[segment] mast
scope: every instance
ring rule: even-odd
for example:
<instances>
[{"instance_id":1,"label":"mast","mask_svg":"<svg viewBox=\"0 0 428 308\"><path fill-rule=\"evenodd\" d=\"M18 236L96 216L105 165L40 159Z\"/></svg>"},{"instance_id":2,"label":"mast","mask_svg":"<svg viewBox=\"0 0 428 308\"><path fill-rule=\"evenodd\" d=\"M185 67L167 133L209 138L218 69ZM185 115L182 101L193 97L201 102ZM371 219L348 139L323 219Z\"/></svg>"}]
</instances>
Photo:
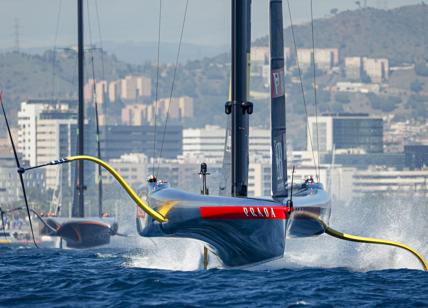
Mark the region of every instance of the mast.
<instances>
[{"instance_id":1,"label":"mast","mask_svg":"<svg viewBox=\"0 0 428 308\"><path fill-rule=\"evenodd\" d=\"M84 90L83 92L84 84L84 43L83 20L83 0L77 0L78 4L78 74L78 100L79 98L78 107L78 155L84 155ZM73 208L73 217L84 217L84 165L83 161L79 160L77 164L77 172L78 178L77 183L77 187L78 203L75 202Z\"/></svg>"},{"instance_id":2,"label":"mast","mask_svg":"<svg viewBox=\"0 0 428 308\"><path fill-rule=\"evenodd\" d=\"M282 0L270 0L269 10L270 22L270 62L271 78L270 82L271 90L271 134L272 170L272 197L275 199L285 199L288 195L286 145L286 119L285 96L284 63L283 21L282 8Z\"/></svg>"},{"instance_id":3,"label":"mast","mask_svg":"<svg viewBox=\"0 0 428 308\"><path fill-rule=\"evenodd\" d=\"M232 118L231 140L232 140L231 154L232 158L232 177L231 190L232 196L243 197L247 197L249 152L249 116L252 112L253 107L251 103L247 101L248 86L248 63L250 56L248 43L250 39L251 0L232 0L232 67L231 90L231 101L226 104L226 113L231 114Z\"/></svg>"}]
</instances>

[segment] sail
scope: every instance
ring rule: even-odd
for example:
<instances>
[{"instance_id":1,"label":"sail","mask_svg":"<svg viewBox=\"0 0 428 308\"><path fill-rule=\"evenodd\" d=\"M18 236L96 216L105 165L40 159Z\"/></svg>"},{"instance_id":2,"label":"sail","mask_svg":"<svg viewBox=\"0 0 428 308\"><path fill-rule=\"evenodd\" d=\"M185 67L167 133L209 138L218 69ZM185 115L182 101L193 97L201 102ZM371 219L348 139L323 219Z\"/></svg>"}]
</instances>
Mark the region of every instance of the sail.
<instances>
[{"instance_id":1,"label":"sail","mask_svg":"<svg viewBox=\"0 0 428 308\"><path fill-rule=\"evenodd\" d=\"M270 17L270 62L271 78L270 82L271 92L271 141L272 163L272 195L274 199L282 199L288 196L286 149L286 130L285 87L285 82L284 78L285 72L284 68L285 64L284 57L283 26L282 5L282 1L274 0L270 0L270 5L269 9Z\"/></svg>"}]
</instances>

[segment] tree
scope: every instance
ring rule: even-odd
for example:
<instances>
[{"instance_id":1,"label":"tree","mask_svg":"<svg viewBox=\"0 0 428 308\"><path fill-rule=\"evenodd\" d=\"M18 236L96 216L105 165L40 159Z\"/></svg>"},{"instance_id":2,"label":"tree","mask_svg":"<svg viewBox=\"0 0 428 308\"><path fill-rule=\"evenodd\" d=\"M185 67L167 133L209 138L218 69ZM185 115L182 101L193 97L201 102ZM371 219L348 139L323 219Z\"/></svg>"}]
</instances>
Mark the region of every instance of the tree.
<instances>
[{"instance_id":1,"label":"tree","mask_svg":"<svg viewBox=\"0 0 428 308\"><path fill-rule=\"evenodd\" d=\"M332 15L336 15L338 13L338 9L336 8L334 8L330 10L330 12Z\"/></svg>"}]
</instances>

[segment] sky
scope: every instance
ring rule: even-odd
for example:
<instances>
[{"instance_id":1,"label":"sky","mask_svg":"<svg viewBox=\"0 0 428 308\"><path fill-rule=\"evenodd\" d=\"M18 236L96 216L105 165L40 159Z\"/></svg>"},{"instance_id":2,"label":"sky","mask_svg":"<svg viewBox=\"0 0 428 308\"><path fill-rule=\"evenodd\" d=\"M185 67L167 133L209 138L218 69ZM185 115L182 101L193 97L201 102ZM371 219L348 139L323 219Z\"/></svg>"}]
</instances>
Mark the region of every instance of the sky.
<instances>
[{"instance_id":1,"label":"sky","mask_svg":"<svg viewBox=\"0 0 428 308\"><path fill-rule=\"evenodd\" d=\"M76 39L76 0L1 0L0 7L2 14L0 21L0 49L14 48L16 39L16 24L19 29L19 44L21 48L45 47L49 48L75 45ZM154 42L157 38L157 32L159 5L159 0L89 0L85 4L86 14L89 10L89 18L92 31L92 39L95 43L99 40L96 13L97 6L100 18L101 37L103 41L120 42L132 41L137 42ZM188 43L217 46L228 45L230 41L230 0L189 0L189 7L183 41ZM162 41L169 42L178 42L180 28L186 0L162 0ZM253 0L253 40L268 33L268 0ZM332 7L341 10L358 8L354 0L313 0L315 17L324 17L330 14ZM309 0L290 0L293 16L293 21L297 23L307 21L309 17ZM414 0L366 0L368 6L383 8L391 8L422 2ZM88 16L86 20L86 42L89 38ZM56 25L59 16L58 29ZM284 24L288 23L287 17ZM364 0L359 1L364 4Z\"/></svg>"}]
</instances>

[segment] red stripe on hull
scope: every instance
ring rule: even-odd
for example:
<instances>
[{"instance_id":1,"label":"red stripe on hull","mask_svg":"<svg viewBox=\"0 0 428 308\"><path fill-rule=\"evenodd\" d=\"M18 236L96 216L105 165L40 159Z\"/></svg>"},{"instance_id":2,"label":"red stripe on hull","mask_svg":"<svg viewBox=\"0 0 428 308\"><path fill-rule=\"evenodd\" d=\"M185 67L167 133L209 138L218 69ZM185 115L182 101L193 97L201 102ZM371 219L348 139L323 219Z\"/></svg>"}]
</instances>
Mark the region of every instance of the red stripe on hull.
<instances>
[{"instance_id":1,"label":"red stripe on hull","mask_svg":"<svg viewBox=\"0 0 428 308\"><path fill-rule=\"evenodd\" d=\"M200 214L203 219L264 219L271 220L286 219L287 215L290 211L290 208L285 206L208 206L206 207L200 207Z\"/></svg>"}]
</instances>

